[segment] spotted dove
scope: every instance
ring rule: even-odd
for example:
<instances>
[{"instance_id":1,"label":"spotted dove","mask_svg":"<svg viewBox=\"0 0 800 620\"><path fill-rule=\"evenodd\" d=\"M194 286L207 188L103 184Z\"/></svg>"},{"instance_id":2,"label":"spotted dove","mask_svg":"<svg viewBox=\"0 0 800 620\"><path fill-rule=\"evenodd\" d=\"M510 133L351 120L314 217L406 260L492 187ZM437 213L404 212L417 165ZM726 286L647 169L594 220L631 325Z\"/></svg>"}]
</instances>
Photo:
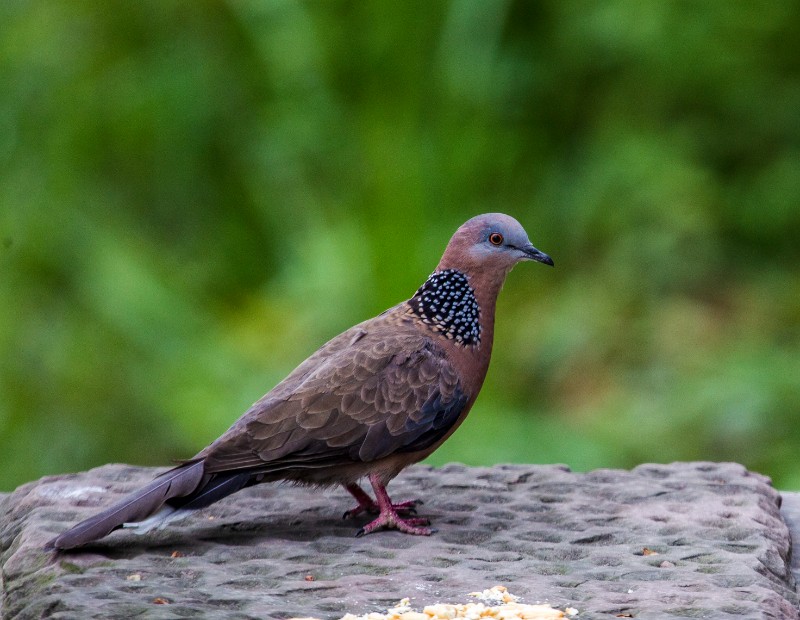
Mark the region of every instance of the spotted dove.
<instances>
[{"instance_id":1,"label":"spotted dove","mask_svg":"<svg viewBox=\"0 0 800 620\"><path fill-rule=\"evenodd\" d=\"M242 415L222 436L189 460L159 476L118 503L49 541L48 548L66 550L98 539L121 527L135 527L144 532L208 505L247 486L281 479L313 486L343 485L357 500L357 506L344 514L348 518L364 512L378 516L359 530L357 536L387 528L418 535L431 535L427 519L414 517L416 501L392 504L385 487L407 465L420 461L437 449L462 423L480 391L491 357L496 300L507 274L518 261L531 260L553 265L551 258L534 247L520 224L510 216L495 213L476 216L461 226L452 237L435 271L411 298L331 339ZM366 476L375 492L375 501L357 483Z\"/></svg>"}]
</instances>

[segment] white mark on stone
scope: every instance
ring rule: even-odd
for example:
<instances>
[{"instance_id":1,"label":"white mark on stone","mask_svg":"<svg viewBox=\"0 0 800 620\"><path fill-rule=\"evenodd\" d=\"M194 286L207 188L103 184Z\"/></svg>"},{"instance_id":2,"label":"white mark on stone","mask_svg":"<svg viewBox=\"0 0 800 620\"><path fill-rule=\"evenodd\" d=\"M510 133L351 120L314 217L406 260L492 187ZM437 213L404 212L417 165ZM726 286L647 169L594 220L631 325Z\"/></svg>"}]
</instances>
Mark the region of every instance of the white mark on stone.
<instances>
[{"instance_id":1,"label":"white mark on stone","mask_svg":"<svg viewBox=\"0 0 800 620\"><path fill-rule=\"evenodd\" d=\"M77 487L64 484L53 484L49 485L42 485L36 489L37 495L50 499L84 499L94 494L103 493L107 493L107 489L99 486L81 486Z\"/></svg>"}]
</instances>

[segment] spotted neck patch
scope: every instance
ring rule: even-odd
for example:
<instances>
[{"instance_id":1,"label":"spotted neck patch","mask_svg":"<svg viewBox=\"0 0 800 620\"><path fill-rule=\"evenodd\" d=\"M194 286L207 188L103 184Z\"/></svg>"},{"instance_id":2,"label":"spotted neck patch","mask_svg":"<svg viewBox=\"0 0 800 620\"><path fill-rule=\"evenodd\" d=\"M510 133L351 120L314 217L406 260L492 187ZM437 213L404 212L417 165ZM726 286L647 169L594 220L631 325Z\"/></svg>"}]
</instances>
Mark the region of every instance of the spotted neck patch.
<instances>
[{"instance_id":1,"label":"spotted neck patch","mask_svg":"<svg viewBox=\"0 0 800 620\"><path fill-rule=\"evenodd\" d=\"M412 310L424 322L447 338L453 340L458 344L466 346L479 344L481 334L479 305L473 290L464 274L453 268L434 272L418 290L409 302Z\"/></svg>"}]
</instances>

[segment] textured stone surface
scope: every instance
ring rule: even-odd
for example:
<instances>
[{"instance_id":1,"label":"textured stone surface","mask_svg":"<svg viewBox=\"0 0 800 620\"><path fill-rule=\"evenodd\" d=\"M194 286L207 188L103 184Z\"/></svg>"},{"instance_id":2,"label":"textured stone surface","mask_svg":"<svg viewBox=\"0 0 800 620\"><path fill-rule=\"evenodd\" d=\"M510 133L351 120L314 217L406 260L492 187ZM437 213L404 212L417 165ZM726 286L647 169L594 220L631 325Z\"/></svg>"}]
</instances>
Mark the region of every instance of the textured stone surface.
<instances>
[{"instance_id":1,"label":"textured stone surface","mask_svg":"<svg viewBox=\"0 0 800 620\"><path fill-rule=\"evenodd\" d=\"M782 498L781 509L781 515L789 528L791 540L795 543L800 539L800 493L796 492L784 492L780 494ZM800 584L800 551L795 550L791 555L791 568L796 584Z\"/></svg>"},{"instance_id":2,"label":"textured stone surface","mask_svg":"<svg viewBox=\"0 0 800 620\"><path fill-rule=\"evenodd\" d=\"M734 464L682 463L641 466L631 471L601 470L583 474L552 466L504 466L475 468L453 465L436 470L423 466L411 467L389 486L395 499L424 497L422 511L440 531L429 539L388 532L356 539L353 535L364 520L344 521L340 518L352 501L342 490L321 491L265 484L239 493L167 529L140 537L123 530L80 552L53 555L40 548L50 537L150 479L156 471L113 464L81 474L41 479L0 498L0 548L3 618L277 618L298 615L337 618L346 612L376 611L408 595L415 607L438 601L462 602L466 593L501 583L528 602L543 601L579 609L579 618L609 618L625 614L641 618L798 618L795 587L790 565L790 535L779 509L780 498L767 479Z\"/></svg>"}]
</instances>

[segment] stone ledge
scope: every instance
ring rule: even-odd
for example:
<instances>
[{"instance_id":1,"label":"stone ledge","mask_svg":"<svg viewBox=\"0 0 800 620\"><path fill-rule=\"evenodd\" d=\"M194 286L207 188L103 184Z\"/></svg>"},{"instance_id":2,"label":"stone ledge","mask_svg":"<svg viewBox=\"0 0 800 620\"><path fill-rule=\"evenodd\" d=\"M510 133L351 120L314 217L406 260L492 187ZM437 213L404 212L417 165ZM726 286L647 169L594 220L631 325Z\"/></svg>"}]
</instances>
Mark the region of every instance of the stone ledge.
<instances>
[{"instance_id":1,"label":"stone ledge","mask_svg":"<svg viewBox=\"0 0 800 620\"><path fill-rule=\"evenodd\" d=\"M624 614L641 618L755 618L798 619L798 599L790 563L791 537L780 511L781 498L765 478L736 464L677 463L669 465L643 465L630 471L608 470L577 474L558 466L505 465L488 468L414 466L389 485L394 499L424 498L421 513L431 518L439 532L427 539L387 531L357 539L353 535L364 520L344 521L340 518L352 501L342 490L319 491L282 485L262 485L241 492L165 530L141 537L121 530L83 551L56 555L42 551L42 545L55 534L149 480L157 470L112 464L81 474L44 478L0 498L0 561L2 565L2 618L199 618L244 619L312 616L335 619L346 613L378 611L408 595L415 608L435 602L462 602L467 592L502 584L531 604L540 601L580 610L578 618L608 618Z\"/></svg>"}]
</instances>

